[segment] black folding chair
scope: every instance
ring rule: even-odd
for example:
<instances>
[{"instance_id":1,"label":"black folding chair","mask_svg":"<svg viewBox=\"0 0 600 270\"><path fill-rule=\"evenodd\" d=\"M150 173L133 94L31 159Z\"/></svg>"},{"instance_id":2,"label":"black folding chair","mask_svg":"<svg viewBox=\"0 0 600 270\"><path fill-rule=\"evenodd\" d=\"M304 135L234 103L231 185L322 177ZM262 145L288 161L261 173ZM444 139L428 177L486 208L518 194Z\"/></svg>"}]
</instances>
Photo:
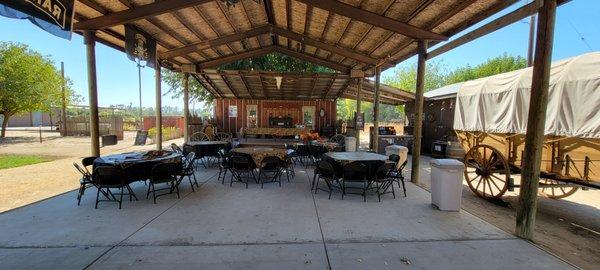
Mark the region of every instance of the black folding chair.
<instances>
[{"instance_id":1,"label":"black folding chair","mask_svg":"<svg viewBox=\"0 0 600 270\"><path fill-rule=\"evenodd\" d=\"M403 175L403 171L406 165L408 160L405 160L398 168L397 163L397 162L399 162L399 157L396 163L392 163L394 164L393 170L390 173L391 176L397 184L399 188L401 184L405 198L407 196L406 193L405 180Z\"/></svg>"},{"instance_id":2,"label":"black folding chair","mask_svg":"<svg viewBox=\"0 0 600 270\"><path fill-rule=\"evenodd\" d=\"M321 159L324 152L325 154L325 147L322 145L316 145L310 144L308 147L311 159L312 159L313 165L316 165Z\"/></svg>"},{"instance_id":3,"label":"black folding chair","mask_svg":"<svg viewBox=\"0 0 600 270\"><path fill-rule=\"evenodd\" d=\"M275 156L267 156L261 160L259 168L259 172L258 179L262 189L265 183L278 182L281 188L281 181L280 177L282 172L282 160ZM266 177L267 181L264 181Z\"/></svg>"},{"instance_id":4,"label":"black folding chair","mask_svg":"<svg viewBox=\"0 0 600 270\"><path fill-rule=\"evenodd\" d=\"M134 197L137 201L137 198L125 178L125 175L122 168L113 166L102 166L95 168L92 177L94 184L98 189L96 198L95 207L97 210L98 203L102 201L114 201L119 203L119 209L121 209L124 192L124 189L126 189L128 193L130 202ZM99 200L99 194L104 188L106 193L111 197L106 200ZM112 193L110 189L120 189L120 193L116 194ZM118 200L114 195L120 195Z\"/></svg>"},{"instance_id":5,"label":"black folding chair","mask_svg":"<svg viewBox=\"0 0 600 270\"><path fill-rule=\"evenodd\" d=\"M309 150L309 146L305 144L300 144L296 146L296 159L300 161L300 162L306 169L306 166L305 159L309 157L310 155Z\"/></svg>"},{"instance_id":6,"label":"black folding chair","mask_svg":"<svg viewBox=\"0 0 600 270\"><path fill-rule=\"evenodd\" d=\"M183 151L177 144L173 143L170 145L172 149L175 153L183 153Z\"/></svg>"},{"instance_id":7,"label":"black folding chair","mask_svg":"<svg viewBox=\"0 0 600 270\"><path fill-rule=\"evenodd\" d=\"M343 168L343 175L341 180L342 190L342 200L346 194L351 194L362 195L365 202L366 202L366 193L370 186L370 182L367 177L368 175L368 171L367 167L363 164L359 162L353 162L346 164ZM360 186L348 186L349 183L358 183ZM356 190L361 191L358 193L348 192L348 190Z\"/></svg>"},{"instance_id":8,"label":"black folding chair","mask_svg":"<svg viewBox=\"0 0 600 270\"><path fill-rule=\"evenodd\" d=\"M152 175L148 186L147 194L146 198L148 198L150 193L152 193L153 197L154 204L156 204L156 198L161 196L175 193L179 199L180 197L178 185L178 174L182 171L182 167L181 163L171 162L166 162L164 163L159 163L153 166L151 174ZM156 184L166 184L168 187L156 189ZM158 191L162 191L164 190L169 190L169 192L163 193L157 195L156 192Z\"/></svg>"},{"instance_id":9,"label":"black folding chair","mask_svg":"<svg viewBox=\"0 0 600 270\"><path fill-rule=\"evenodd\" d=\"M186 156L184 157L181 169L177 175L179 178L177 182L177 187L183 181L184 177L187 177L193 192L195 192L194 185L195 183L196 187L199 187L197 180L195 176L195 170L194 166L195 160L195 152L188 152ZM192 179L193 177L193 181L192 183Z\"/></svg>"},{"instance_id":10,"label":"black folding chair","mask_svg":"<svg viewBox=\"0 0 600 270\"><path fill-rule=\"evenodd\" d=\"M377 170L374 176L374 182L376 185L376 189L378 197L379 203L381 200L381 196L385 194L392 193L395 200L395 192L393 182L394 184L395 180L391 174L392 170L394 170L395 164L393 163L383 163ZM391 188L391 191L387 191Z\"/></svg>"},{"instance_id":11,"label":"black folding chair","mask_svg":"<svg viewBox=\"0 0 600 270\"><path fill-rule=\"evenodd\" d=\"M78 164L74 162L73 165L76 169L81 175L81 177L79 181L80 182L80 186L78 190L77 201L77 205L80 205L81 198L82 198L85 192L85 190L93 186L95 186L93 181L92 179L92 175L87 169L85 166L83 167ZM110 199L109 195L102 190L101 193L108 199ZM93 157L94 159L97 157ZM82 160L82 164L84 163Z\"/></svg>"},{"instance_id":12,"label":"black folding chair","mask_svg":"<svg viewBox=\"0 0 600 270\"><path fill-rule=\"evenodd\" d=\"M334 188L336 183L340 187L339 179L336 176L335 170L331 164L324 160L322 160L317 163L315 170L318 170L315 186L315 195L319 189L320 190L325 191L329 193L329 199L330 199ZM319 187L319 183L322 178L327 187L327 190L323 189Z\"/></svg>"},{"instance_id":13,"label":"black folding chair","mask_svg":"<svg viewBox=\"0 0 600 270\"><path fill-rule=\"evenodd\" d=\"M220 158L218 180L220 179L222 182L222 184L224 184L225 178L228 171L230 171L231 167L230 154L225 151L227 150L223 149L218 150L219 160Z\"/></svg>"},{"instance_id":14,"label":"black folding chair","mask_svg":"<svg viewBox=\"0 0 600 270\"><path fill-rule=\"evenodd\" d=\"M285 155L287 156L282 160L281 159L282 164L281 165L282 174L285 173L287 178L288 182L290 182L290 175L292 179L293 178L295 177L295 168L293 159L289 156Z\"/></svg>"},{"instance_id":15,"label":"black folding chair","mask_svg":"<svg viewBox=\"0 0 600 270\"><path fill-rule=\"evenodd\" d=\"M232 186L233 182L240 182L245 184L246 188L248 188L248 181L251 175L253 181L258 182L254 173L254 166L247 157L239 155L235 155L231 157L231 167L230 171L232 172L232 176L230 180L230 186Z\"/></svg>"}]
</instances>

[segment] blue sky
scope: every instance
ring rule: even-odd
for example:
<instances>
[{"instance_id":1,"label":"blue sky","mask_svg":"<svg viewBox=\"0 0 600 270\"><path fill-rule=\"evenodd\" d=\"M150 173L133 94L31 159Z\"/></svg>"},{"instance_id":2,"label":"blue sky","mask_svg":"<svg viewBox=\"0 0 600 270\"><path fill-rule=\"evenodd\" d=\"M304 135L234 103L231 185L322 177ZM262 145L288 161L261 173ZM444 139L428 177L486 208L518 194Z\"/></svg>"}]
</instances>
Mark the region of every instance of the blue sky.
<instances>
[{"instance_id":1,"label":"blue sky","mask_svg":"<svg viewBox=\"0 0 600 270\"><path fill-rule=\"evenodd\" d=\"M28 45L33 49L52 58L58 68L64 60L66 73L73 81L75 90L87 100L87 80L85 47L81 36L74 34L71 41L64 40L47 33L25 20L17 20L0 17L0 41L20 42ZM574 0L558 8L556 24L553 60L561 59L600 49L600 24L598 23L600 14L600 0ZM529 24L527 20L523 20L437 57L433 61L441 61L448 69L468 65L476 65L488 59L505 53L526 56ZM137 67L123 53L98 43L96 48L99 103L101 107L113 104L138 104ZM146 67L142 72L142 95L144 107L154 106L154 71ZM175 100L165 96L163 100L163 105L182 107L181 100ZM507 13L528 1L523 0L503 13ZM412 58L398 65L410 65L415 63L416 59ZM382 76L389 76L393 74L393 69L388 69ZM492 20L500 14L487 20ZM166 91L165 85L162 91Z\"/></svg>"}]
</instances>

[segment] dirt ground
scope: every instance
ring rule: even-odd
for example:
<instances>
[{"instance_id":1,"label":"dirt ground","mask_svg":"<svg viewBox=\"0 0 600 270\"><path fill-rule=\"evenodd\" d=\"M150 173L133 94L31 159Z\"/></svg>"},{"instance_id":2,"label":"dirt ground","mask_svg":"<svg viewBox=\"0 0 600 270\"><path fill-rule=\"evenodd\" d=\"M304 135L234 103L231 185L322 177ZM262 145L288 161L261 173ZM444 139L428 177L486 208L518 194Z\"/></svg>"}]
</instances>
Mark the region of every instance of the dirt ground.
<instances>
[{"instance_id":1,"label":"dirt ground","mask_svg":"<svg viewBox=\"0 0 600 270\"><path fill-rule=\"evenodd\" d=\"M534 243L546 250L556 255L583 269L598 269L600 265L600 190L579 190L574 194L564 199L556 200L550 199L540 196L538 203L538 208L536 220L535 239ZM470 213L475 215L509 233L514 234L516 209L518 198L518 188L513 192L507 192L500 202L490 202L477 197L468 187L466 182L463 182L462 208ZM430 184L430 171L429 162L430 158L424 157L421 162L422 166L419 185L429 190ZM410 163L405 174L410 178ZM514 176L516 182L520 181L518 176Z\"/></svg>"},{"instance_id":2,"label":"dirt ground","mask_svg":"<svg viewBox=\"0 0 600 270\"><path fill-rule=\"evenodd\" d=\"M34 154L56 157L54 161L15 168L0 170L0 213L78 188L78 175L71 163L89 154L89 137L75 137L61 138L56 132L42 132L42 143L39 142L39 130L8 130L6 139L0 140L0 154ZM536 227L535 244L584 269L598 269L600 263L600 191L596 190L580 191L569 197L558 201L541 197L539 200ZM515 209L517 201L518 189L505 195L502 202L489 202L474 195L464 182L462 208L467 211L512 234L515 227ZM149 149L153 149L155 145L133 146L135 133L125 133L125 139L116 145L101 148L101 154ZM430 185L429 157L423 157L421 172L421 185L428 190ZM405 175L410 177L410 163ZM181 145L182 139L173 141ZM368 142L365 137L361 142L365 144ZM170 142L163 143L167 147Z\"/></svg>"}]
</instances>

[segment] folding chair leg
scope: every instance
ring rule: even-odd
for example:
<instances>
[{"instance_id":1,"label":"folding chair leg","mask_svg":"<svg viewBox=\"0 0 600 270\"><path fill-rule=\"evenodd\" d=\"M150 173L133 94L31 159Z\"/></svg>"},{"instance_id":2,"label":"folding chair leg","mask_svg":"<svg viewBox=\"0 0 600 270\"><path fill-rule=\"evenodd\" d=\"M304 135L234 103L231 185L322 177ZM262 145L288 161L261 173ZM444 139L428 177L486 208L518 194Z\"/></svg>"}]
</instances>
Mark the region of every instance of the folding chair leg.
<instances>
[{"instance_id":1,"label":"folding chair leg","mask_svg":"<svg viewBox=\"0 0 600 270\"><path fill-rule=\"evenodd\" d=\"M119 209L121 209L123 196L124 187L121 187L120 197L119 204Z\"/></svg>"},{"instance_id":2,"label":"folding chair leg","mask_svg":"<svg viewBox=\"0 0 600 270\"><path fill-rule=\"evenodd\" d=\"M192 190L192 192L195 192L194 185L193 183L190 175L186 176L188 177L188 180L191 186Z\"/></svg>"},{"instance_id":3,"label":"folding chair leg","mask_svg":"<svg viewBox=\"0 0 600 270\"><path fill-rule=\"evenodd\" d=\"M192 173L193 179L194 177L194 182L197 188L198 187L199 189L199 185L195 176L195 173Z\"/></svg>"},{"instance_id":4,"label":"folding chair leg","mask_svg":"<svg viewBox=\"0 0 600 270\"><path fill-rule=\"evenodd\" d=\"M96 199L95 204L95 209L97 209L98 204L99 200L100 188L98 188Z\"/></svg>"},{"instance_id":5,"label":"folding chair leg","mask_svg":"<svg viewBox=\"0 0 600 270\"><path fill-rule=\"evenodd\" d=\"M148 199L150 192L151 185L148 185L147 194L146 199Z\"/></svg>"}]
</instances>

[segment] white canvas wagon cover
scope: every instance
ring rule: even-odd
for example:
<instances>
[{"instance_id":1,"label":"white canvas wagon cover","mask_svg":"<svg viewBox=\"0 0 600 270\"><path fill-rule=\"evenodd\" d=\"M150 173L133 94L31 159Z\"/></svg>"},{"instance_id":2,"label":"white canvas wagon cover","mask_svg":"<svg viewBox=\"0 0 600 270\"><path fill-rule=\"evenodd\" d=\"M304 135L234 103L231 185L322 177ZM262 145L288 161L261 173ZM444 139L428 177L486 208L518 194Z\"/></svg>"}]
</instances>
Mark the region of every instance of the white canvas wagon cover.
<instances>
[{"instance_id":1,"label":"white canvas wagon cover","mask_svg":"<svg viewBox=\"0 0 600 270\"><path fill-rule=\"evenodd\" d=\"M594 52L552 63L550 75L550 83L548 105L546 117L545 134L550 135L587 138L600 138L600 52ZM454 123L454 129L462 131L479 131L489 133L518 133L523 135L526 131L528 110L532 78L532 67L466 82L460 86L457 96Z\"/></svg>"}]
</instances>

